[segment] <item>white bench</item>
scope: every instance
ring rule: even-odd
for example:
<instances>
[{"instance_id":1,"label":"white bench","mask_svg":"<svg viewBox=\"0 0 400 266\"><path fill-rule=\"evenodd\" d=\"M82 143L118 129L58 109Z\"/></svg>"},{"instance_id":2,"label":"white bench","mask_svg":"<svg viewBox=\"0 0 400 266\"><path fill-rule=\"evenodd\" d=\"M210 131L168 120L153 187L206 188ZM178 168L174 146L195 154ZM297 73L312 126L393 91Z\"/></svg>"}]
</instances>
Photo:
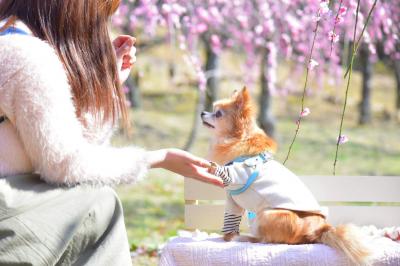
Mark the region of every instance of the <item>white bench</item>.
<instances>
[{"instance_id":1,"label":"white bench","mask_svg":"<svg viewBox=\"0 0 400 266\"><path fill-rule=\"evenodd\" d=\"M378 227L400 226L400 177L394 176L302 176L301 179L312 192L320 204L329 208L329 215L328 220L331 224L336 225L342 223L352 223L360 225L374 225ZM218 230L222 229L224 206L225 193L223 189L193 180L186 179L184 192L185 202L185 224L188 229L201 229ZM244 218L241 224L247 224Z\"/></svg>"},{"instance_id":2,"label":"white bench","mask_svg":"<svg viewBox=\"0 0 400 266\"><path fill-rule=\"evenodd\" d=\"M313 193L322 206L327 206L329 210L328 222L334 225L342 223L351 223L359 225L374 225L379 228L394 226L400 226L400 177L392 176L302 176L302 180ZM204 239L199 241L177 237L167 244L161 258L161 265L236 265L344 265L350 265L349 261L343 256L331 248L323 245L274 245L224 242L219 238ZM185 225L187 229L194 229L220 231L223 221L225 193L223 189L186 178L184 195L185 201ZM373 265L400 265L400 245L387 239L381 239L382 243L375 243L380 251ZM245 215L241 224L241 230L246 231L247 221Z\"/></svg>"}]
</instances>

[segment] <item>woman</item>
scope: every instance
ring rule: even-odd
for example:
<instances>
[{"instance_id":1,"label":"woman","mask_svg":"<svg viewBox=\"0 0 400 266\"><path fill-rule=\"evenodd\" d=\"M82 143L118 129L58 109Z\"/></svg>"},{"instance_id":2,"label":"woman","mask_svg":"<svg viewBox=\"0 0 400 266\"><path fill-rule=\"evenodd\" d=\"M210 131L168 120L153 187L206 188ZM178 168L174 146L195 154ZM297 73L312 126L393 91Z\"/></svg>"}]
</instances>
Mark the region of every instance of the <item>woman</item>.
<instances>
[{"instance_id":1,"label":"woman","mask_svg":"<svg viewBox=\"0 0 400 266\"><path fill-rule=\"evenodd\" d=\"M128 36L120 36L111 44L107 27L110 17L118 7L120 0L1 0L0 5L0 21L4 22L0 32L0 264L27 263L35 265L83 265L130 265L129 251L120 202L113 191L107 187L76 185L81 184L107 184L132 183L144 176L149 168L161 167L179 174L222 186L219 179L207 173L208 162L183 151L175 149L147 151L134 147L114 148L107 145L110 133L119 118L127 125L127 113L120 84L125 80L134 60L134 39Z\"/></svg>"}]
</instances>

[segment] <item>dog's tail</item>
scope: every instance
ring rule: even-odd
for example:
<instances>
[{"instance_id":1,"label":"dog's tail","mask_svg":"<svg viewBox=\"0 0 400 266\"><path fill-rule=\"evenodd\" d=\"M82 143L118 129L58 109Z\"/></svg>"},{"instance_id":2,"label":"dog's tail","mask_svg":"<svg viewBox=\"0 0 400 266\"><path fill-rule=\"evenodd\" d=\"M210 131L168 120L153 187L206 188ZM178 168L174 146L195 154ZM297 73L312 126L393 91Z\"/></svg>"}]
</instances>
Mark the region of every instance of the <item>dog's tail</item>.
<instances>
[{"instance_id":1,"label":"dog's tail","mask_svg":"<svg viewBox=\"0 0 400 266\"><path fill-rule=\"evenodd\" d=\"M368 265L368 259L371 254L371 250L362 242L361 238L362 238L357 227L349 224L344 225L340 225L336 227L327 224L322 231L322 233L317 241L327 245L343 252L351 261L357 265Z\"/></svg>"}]
</instances>

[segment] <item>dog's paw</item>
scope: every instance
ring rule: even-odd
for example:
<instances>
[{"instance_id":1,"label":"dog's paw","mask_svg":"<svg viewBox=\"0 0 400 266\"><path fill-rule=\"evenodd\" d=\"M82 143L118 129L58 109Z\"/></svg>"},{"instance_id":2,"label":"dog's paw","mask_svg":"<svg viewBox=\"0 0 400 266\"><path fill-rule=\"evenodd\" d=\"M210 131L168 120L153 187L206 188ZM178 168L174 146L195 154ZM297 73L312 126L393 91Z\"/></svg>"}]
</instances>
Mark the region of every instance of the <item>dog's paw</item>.
<instances>
[{"instance_id":1,"label":"dog's paw","mask_svg":"<svg viewBox=\"0 0 400 266\"><path fill-rule=\"evenodd\" d=\"M227 242L232 241L232 239L233 239L238 236L240 235L236 232L230 232L232 233L224 234L223 236L223 240Z\"/></svg>"},{"instance_id":2,"label":"dog's paw","mask_svg":"<svg viewBox=\"0 0 400 266\"><path fill-rule=\"evenodd\" d=\"M244 235L237 235L232 238L232 241L240 242L244 242L259 243L260 241L261 240L257 238L252 236Z\"/></svg>"}]
</instances>

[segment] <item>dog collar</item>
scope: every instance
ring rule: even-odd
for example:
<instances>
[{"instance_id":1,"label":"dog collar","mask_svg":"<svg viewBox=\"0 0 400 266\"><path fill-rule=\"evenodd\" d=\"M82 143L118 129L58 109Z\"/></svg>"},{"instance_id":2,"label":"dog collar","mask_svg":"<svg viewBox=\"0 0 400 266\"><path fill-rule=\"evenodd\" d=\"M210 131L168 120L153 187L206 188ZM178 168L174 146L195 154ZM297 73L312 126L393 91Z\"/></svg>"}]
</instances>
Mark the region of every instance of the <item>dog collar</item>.
<instances>
[{"instance_id":1,"label":"dog collar","mask_svg":"<svg viewBox=\"0 0 400 266\"><path fill-rule=\"evenodd\" d=\"M226 166L233 165L231 164L236 163L244 162L247 164L245 165L259 162L261 158L262 163L264 163L273 158L272 154L270 152L266 151L263 152L257 155L247 156L242 156L238 157L224 165ZM251 165L247 165L249 166Z\"/></svg>"}]
</instances>

